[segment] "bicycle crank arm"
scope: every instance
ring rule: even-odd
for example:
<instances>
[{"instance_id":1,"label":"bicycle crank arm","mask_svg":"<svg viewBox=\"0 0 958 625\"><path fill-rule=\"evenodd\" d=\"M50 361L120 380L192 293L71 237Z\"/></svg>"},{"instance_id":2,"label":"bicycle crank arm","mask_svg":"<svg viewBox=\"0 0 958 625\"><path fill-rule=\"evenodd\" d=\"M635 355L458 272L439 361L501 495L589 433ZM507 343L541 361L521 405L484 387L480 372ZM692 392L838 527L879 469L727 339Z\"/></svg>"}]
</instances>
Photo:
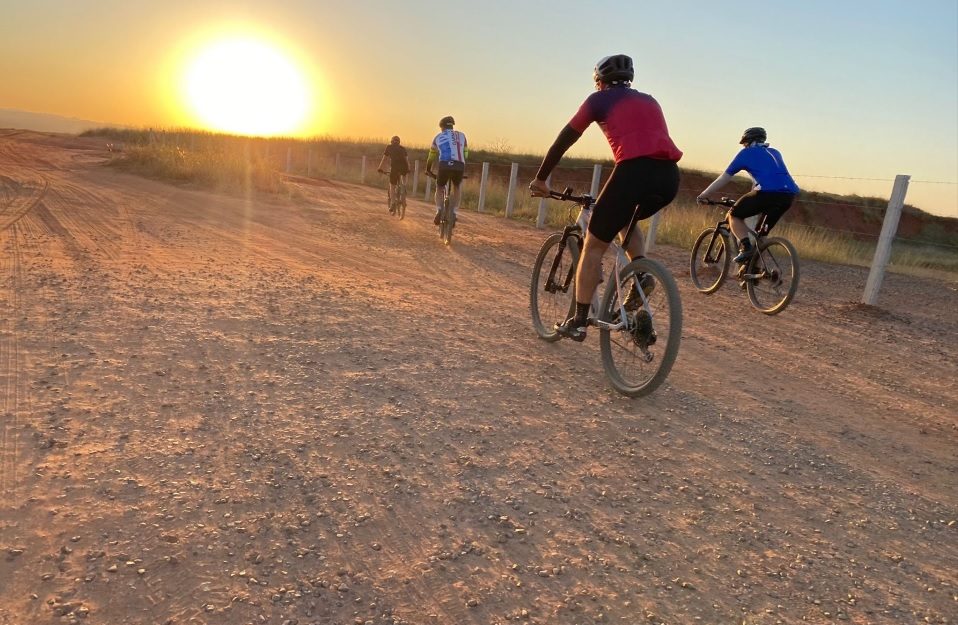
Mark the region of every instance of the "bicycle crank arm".
<instances>
[{"instance_id":1,"label":"bicycle crank arm","mask_svg":"<svg viewBox=\"0 0 958 625\"><path fill-rule=\"evenodd\" d=\"M601 330L612 331L617 331L626 328L626 323L622 321L612 323L595 319L592 319L590 323Z\"/></svg>"}]
</instances>

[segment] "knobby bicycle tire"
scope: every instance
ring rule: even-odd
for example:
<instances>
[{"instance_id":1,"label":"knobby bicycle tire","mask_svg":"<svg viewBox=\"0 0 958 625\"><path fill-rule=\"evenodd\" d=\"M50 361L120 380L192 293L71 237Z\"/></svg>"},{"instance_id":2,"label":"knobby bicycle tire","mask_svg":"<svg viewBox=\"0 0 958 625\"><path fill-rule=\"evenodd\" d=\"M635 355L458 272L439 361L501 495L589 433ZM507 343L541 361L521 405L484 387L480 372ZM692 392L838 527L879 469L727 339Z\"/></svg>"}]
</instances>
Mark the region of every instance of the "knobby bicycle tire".
<instances>
[{"instance_id":1,"label":"knobby bicycle tire","mask_svg":"<svg viewBox=\"0 0 958 625\"><path fill-rule=\"evenodd\" d=\"M640 339L638 330L600 330L600 345L603 367L613 387L619 392L630 397L638 397L652 393L664 382L671 370L678 355L682 331L682 305L678 287L670 272L659 262L646 258L632 261L623 268L619 276L620 289L624 297L637 281L636 274L644 272L653 276L656 284L646 303L632 315L647 314L648 322L656 337L655 341L647 346L648 353L652 354L652 361L646 361L634 352L644 355L639 346L640 342L647 343L648 331ZM600 320L608 322L619 315L619 308L615 286L610 278L601 305ZM615 350L620 349L624 352L620 360L626 361L630 360L627 349L636 347L631 356L632 364L640 366L641 372L634 377L624 372L627 362L617 362ZM629 321L634 324L634 318Z\"/></svg>"},{"instance_id":2,"label":"knobby bicycle tire","mask_svg":"<svg viewBox=\"0 0 958 625\"><path fill-rule=\"evenodd\" d=\"M786 239L778 237L770 237L760 242L756 253L749 262L746 270L748 274L765 273L764 277L746 280L746 289L751 305L766 315L774 315L784 310L793 299L797 291L800 275L798 254L793 245ZM771 293L771 302L765 300L768 293Z\"/></svg>"},{"instance_id":3,"label":"knobby bicycle tire","mask_svg":"<svg viewBox=\"0 0 958 625\"><path fill-rule=\"evenodd\" d=\"M558 275L552 276L555 257L562 235L561 231L548 236L540 248L534 264L530 283L529 304L533 327L540 338L549 342L555 342L561 338L555 331L554 326L556 322L562 322L575 312L575 287L574 278L579 256L579 247L578 238L574 236L569 237L555 272ZM554 282L565 283L570 271L573 279L567 291L560 293L548 293L542 280L551 276ZM543 306L548 299L556 300L547 319L543 319ZM561 299L569 299L568 306L563 306ZM570 261L567 263L561 262L566 258Z\"/></svg>"},{"instance_id":4,"label":"knobby bicycle tire","mask_svg":"<svg viewBox=\"0 0 958 625\"><path fill-rule=\"evenodd\" d=\"M728 239L721 233L717 236L712 251L712 255L715 259L714 263L706 263L705 255L709 252L708 245L716 228L710 227L703 231L696 240L691 251L690 262L690 276L696 289L702 293L709 294L716 292L723 284L729 272L730 264L730 257ZM718 272L717 276L706 272L706 268L711 266Z\"/></svg>"}]
</instances>

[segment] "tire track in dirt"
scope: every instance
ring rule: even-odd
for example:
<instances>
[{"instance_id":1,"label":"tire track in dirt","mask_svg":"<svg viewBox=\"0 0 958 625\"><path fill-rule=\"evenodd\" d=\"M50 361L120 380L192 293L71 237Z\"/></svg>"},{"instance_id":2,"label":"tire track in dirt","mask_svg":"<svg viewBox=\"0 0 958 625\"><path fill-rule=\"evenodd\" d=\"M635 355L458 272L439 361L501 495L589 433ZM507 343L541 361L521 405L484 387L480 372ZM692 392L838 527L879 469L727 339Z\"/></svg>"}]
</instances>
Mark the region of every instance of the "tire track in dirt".
<instances>
[{"instance_id":1,"label":"tire track in dirt","mask_svg":"<svg viewBox=\"0 0 958 625\"><path fill-rule=\"evenodd\" d=\"M26 402L25 381L22 374L24 368L16 324L23 315L21 297L23 292L22 255L17 228L6 228L0 232L0 249L2 253L0 260L0 276L9 286L6 306L0 310L0 371L3 375L3 382L0 386L0 416L3 420L3 434L0 446L0 500L5 505L17 506L18 486L20 420L21 410L25 409Z\"/></svg>"}]
</instances>

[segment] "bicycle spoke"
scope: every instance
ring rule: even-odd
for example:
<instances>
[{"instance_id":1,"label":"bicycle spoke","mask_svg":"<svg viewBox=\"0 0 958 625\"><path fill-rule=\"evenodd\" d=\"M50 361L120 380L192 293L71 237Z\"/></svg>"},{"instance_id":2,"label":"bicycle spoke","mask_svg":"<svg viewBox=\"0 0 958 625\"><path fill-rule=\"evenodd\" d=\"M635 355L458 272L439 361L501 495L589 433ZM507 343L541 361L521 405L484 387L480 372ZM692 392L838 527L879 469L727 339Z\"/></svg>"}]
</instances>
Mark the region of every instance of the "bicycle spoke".
<instances>
[{"instance_id":1,"label":"bicycle spoke","mask_svg":"<svg viewBox=\"0 0 958 625\"><path fill-rule=\"evenodd\" d=\"M730 259L726 243L726 237L720 234L715 236L715 228L710 228L701 233L693 246L690 262L690 275L694 285L701 293L712 293L720 287L728 272Z\"/></svg>"},{"instance_id":2,"label":"bicycle spoke","mask_svg":"<svg viewBox=\"0 0 958 625\"><path fill-rule=\"evenodd\" d=\"M793 247L786 240L777 238L766 241L758 256L749 264L749 274L756 276L748 281L746 286L750 300L755 307L766 314L776 314L785 308L794 296L798 283L798 259Z\"/></svg>"},{"instance_id":3,"label":"bicycle spoke","mask_svg":"<svg viewBox=\"0 0 958 625\"><path fill-rule=\"evenodd\" d=\"M678 290L670 273L660 264L646 259L629 263L620 276L620 292L626 298L627 308L632 307L636 309L628 312L628 322L625 328L600 332L600 346L602 351L603 363L614 387L624 394L634 396L649 394L665 380L678 352L681 333L681 307ZM641 307L628 306L629 294L633 288L638 288L640 272L648 272L655 280L655 286L642 299L636 291L632 301L641 301ZM620 309L619 299L614 288L608 288L602 306L604 321L618 319Z\"/></svg>"},{"instance_id":4,"label":"bicycle spoke","mask_svg":"<svg viewBox=\"0 0 958 625\"><path fill-rule=\"evenodd\" d=\"M567 279L575 269L574 254L577 248L571 239L555 263L562 233L555 233L545 240L535 261L530 289L530 310L535 330L540 337L549 341L559 340L559 336L555 333L554 326L567 318L573 306L574 296L574 287ZM566 289L562 288L565 283Z\"/></svg>"}]
</instances>

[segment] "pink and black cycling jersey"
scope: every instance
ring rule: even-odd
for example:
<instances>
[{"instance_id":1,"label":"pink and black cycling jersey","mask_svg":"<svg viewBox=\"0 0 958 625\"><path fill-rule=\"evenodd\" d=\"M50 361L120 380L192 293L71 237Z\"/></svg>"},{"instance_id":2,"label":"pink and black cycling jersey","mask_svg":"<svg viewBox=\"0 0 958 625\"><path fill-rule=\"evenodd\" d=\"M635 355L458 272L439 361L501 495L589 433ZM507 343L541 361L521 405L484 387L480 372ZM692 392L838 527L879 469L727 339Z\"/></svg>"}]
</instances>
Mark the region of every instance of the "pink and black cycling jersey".
<instances>
[{"instance_id":1,"label":"pink and black cycling jersey","mask_svg":"<svg viewBox=\"0 0 958 625\"><path fill-rule=\"evenodd\" d=\"M567 125L581 135L593 121L600 126L610 145L616 163L641 157L678 162L683 154L675 145L669 135L667 125L661 107L653 97L630 88L620 87L596 91L588 97Z\"/></svg>"}]
</instances>

